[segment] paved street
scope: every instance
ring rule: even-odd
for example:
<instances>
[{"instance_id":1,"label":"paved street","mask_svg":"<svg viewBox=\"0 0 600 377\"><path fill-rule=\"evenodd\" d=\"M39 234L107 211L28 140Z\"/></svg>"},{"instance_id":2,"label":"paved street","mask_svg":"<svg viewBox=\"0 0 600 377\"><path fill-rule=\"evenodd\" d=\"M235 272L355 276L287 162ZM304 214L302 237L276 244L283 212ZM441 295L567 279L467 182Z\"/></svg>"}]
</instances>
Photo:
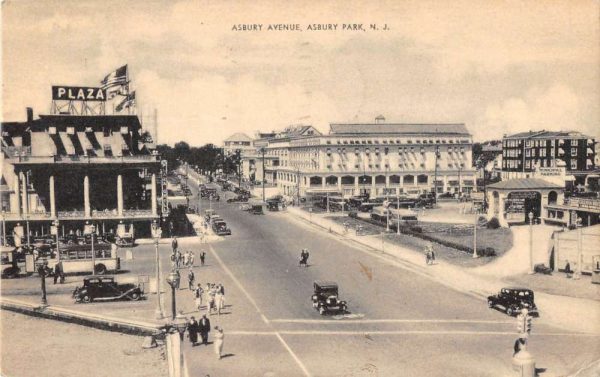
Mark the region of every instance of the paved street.
<instances>
[{"instance_id":1,"label":"paved street","mask_svg":"<svg viewBox=\"0 0 600 377\"><path fill-rule=\"evenodd\" d=\"M407 267L388 256L359 249L342 238L291 218L286 212L255 215L239 210L239 204L225 204L227 193L212 206L228 223L234 233L215 243L201 245L196 238L180 239L180 250L196 250L195 280L205 286L207 282L223 283L226 289L226 309L223 314L210 316L212 326L219 325L225 329L224 359L218 360L212 347L191 347L186 339L184 350L190 376L216 376L233 375L256 376L373 376L377 375L478 376L511 376L512 345L516 337L516 320L496 311L489 310L483 300L436 283L419 273L419 267ZM560 376L575 372L596 359L600 353L598 337L565 332L545 324L543 316L535 321L529 348L537 361L538 368L546 368L545 376ZM80 310L151 321L156 307L156 296L151 294L141 302L120 301L108 303L74 304L68 293L80 278L69 277L65 286L48 285L50 303ZM350 313L344 316L321 316L311 307L312 282L319 279L339 282L341 299L347 300ZM123 269L130 272L117 275L121 280L140 274L154 276L154 245L140 245L132 249L134 260L126 260L124 248L119 251ZM39 279L32 277L26 279L8 280L2 287L3 294L12 294L34 301L38 299ZM177 307L188 317L202 315L194 307L193 295L187 288L187 269L181 269L181 289L177 291ZM163 279L169 273L170 244L160 244ZM298 268L299 251L307 247L311 254L308 268ZM170 315L171 294L167 291L162 294L165 314ZM199 267L198 250L207 251L207 264ZM209 202L202 200L201 207L208 208Z\"/></svg>"},{"instance_id":2,"label":"paved street","mask_svg":"<svg viewBox=\"0 0 600 377\"><path fill-rule=\"evenodd\" d=\"M211 350L187 347L186 354L191 375L302 375L425 375L504 376L513 373L510 369L513 342L516 337L516 320L488 309L482 300L447 288L399 266L391 260L356 249L342 240L288 219L285 213L269 213L263 216L256 216L239 210L236 204L226 204L222 201L213 205L233 230L233 235L210 246L209 266L200 270L200 281L223 282L227 288L226 295L231 314L211 318L213 326L217 323L224 327L226 335L224 353L233 355L218 361ZM597 337L568 334L543 324L543 319L536 320L530 346L539 368L547 368L547 375L562 375L576 370L597 358L599 351ZM344 317L322 317L311 307L312 282L319 279L333 280L339 282L341 298L347 300L351 314ZM299 252L304 246L311 251L310 268L298 268L297 263Z\"/></svg>"}]
</instances>

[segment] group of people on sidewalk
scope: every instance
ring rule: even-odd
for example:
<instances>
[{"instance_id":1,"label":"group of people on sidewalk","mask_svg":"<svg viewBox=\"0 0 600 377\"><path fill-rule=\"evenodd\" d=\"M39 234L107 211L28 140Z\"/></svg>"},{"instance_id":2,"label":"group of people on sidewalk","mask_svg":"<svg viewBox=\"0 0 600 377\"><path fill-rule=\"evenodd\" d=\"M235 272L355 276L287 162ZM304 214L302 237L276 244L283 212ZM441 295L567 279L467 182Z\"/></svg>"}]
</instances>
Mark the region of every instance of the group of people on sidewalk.
<instances>
[{"instance_id":1,"label":"group of people on sidewalk","mask_svg":"<svg viewBox=\"0 0 600 377\"><path fill-rule=\"evenodd\" d=\"M210 321L205 314L197 322L194 316L191 317L187 325L188 338L193 347L194 346L198 345L198 335L199 333L202 345L208 345L208 338L211 327ZM222 353L224 338L224 334L223 329L219 326L215 326L214 342L213 342L216 355L220 360L222 357Z\"/></svg>"},{"instance_id":2,"label":"group of people on sidewalk","mask_svg":"<svg viewBox=\"0 0 600 377\"><path fill-rule=\"evenodd\" d=\"M225 306L225 287L220 283L217 284L213 283L207 283L204 290L199 282L194 290L193 290L196 308L201 312L204 308L210 316L215 312L220 315ZM203 301L206 300L206 305L203 307Z\"/></svg>"},{"instance_id":3,"label":"group of people on sidewalk","mask_svg":"<svg viewBox=\"0 0 600 377\"><path fill-rule=\"evenodd\" d=\"M176 237L173 237L172 244L171 242L172 250L171 261L174 267L178 268L185 267L193 267L195 260L195 256L193 251L180 251L178 247L178 241ZM206 254L203 250L199 252L200 262L201 266L204 266L205 262Z\"/></svg>"}]
</instances>

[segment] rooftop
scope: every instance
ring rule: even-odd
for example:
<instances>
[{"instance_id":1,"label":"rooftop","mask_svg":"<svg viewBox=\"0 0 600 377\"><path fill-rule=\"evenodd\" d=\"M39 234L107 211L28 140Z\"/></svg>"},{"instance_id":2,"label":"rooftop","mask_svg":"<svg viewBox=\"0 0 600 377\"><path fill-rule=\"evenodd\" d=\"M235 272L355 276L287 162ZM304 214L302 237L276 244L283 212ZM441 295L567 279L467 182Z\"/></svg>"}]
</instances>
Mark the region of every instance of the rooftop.
<instances>
[{"instance_id":1,"label":"rooftop","mask_svg":"<svg viewBox=\"0 0 600 377\"><path fill-rule=\"evenodd\" d=\"M224 140L224 142L237 142L242 141L246 142L250 142L253 140L249 136L243 133L239 132L237 133L235 133Z\"/></svg>"},{"instance_id":2,"label":"rooftop","mask_svg":"<svg viewBox=\"0 0 600 377\"><path fill-rule=\"evenodd\" d=\"M419 124L397 123L332 123L330 126L330 135L347 135L370 134L430 134L471 136L470 135L464 123L450 124Z\"/></svg>"},{"instance_id":3,"label":"rooftop","mask_svg":"<svg viewBox=\"0 0 600 377\"><path fill-rule=\"evenodd\" d=\"M593 138L578 131L550 131L542 130L540 131L532 131L522 132L510 135L504 136L504 139L557 139L566 138L589 139Z\"/></svg>"},{"instance_id":4,"label":"rooftop","mask_svg":"<svg viewBox=\"0 0 600 377\"><path fill-rule=\"evenodd\" d=\"M548 189L564 189L564 187L538 178L525 178L521 179L511 179L503 181L498 182L487 186L488 188L493 189L516 190L539 189L547 188Z\"/></svg>"}]
</instances>

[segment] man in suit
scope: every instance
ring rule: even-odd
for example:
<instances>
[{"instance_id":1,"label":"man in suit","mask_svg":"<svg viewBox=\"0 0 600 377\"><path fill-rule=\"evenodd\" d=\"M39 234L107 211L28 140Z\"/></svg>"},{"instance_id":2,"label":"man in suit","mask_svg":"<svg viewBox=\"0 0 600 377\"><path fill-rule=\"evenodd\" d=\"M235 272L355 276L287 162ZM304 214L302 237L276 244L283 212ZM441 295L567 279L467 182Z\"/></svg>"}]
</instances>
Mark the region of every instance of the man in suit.
<instances>
[{"instance_id":1,"label":"man in suit","mask_svg":"<svg viewBox=\"0 0 600 377\"><path fill-rule=\"evenodd\" d=\"M201 335L202 344L207 345L208 343L208 337L211 327L209 319L205 316L207 315L205 313L200 320L198 325L199 329L200 337Z\"/></svg>"},{"instance_id":2,"label":"man in suit","mask_svg":"<svg viewBox=\"0 0 600 377\"><path fill-rule=\"evenodd\" d=\"M192 315L187 327L189 340L192 344L192 346L196 346L197 342L198 328L199 327L198 323Z\"/></svg>"}]
</instances>

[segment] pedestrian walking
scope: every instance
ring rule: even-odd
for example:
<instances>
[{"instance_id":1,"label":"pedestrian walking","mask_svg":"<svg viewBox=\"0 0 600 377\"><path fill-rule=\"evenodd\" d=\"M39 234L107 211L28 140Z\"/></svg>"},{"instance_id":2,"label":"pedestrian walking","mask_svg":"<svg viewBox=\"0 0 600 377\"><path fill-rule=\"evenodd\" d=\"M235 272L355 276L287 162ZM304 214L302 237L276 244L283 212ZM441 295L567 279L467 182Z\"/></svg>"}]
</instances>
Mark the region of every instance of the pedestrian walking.
<instances>
[{"instance_id":1,"label":"pedestrian walking","mask_svg":"<svg viewBox=\"0 0 600 377\"><path fill-rule=\"evenodd\" d=\"M180 268L182 260L182 253L178 250L176 253L176 264L177 268Z\"/></svg>"},{"instance_id":2,"label":"pedestrian walking","mask_svg":"<svg viewBox=\"0 0 600 377\"><path fill-rule=\"evenodd\" d=\"M214 342L215 352L220 360L222 358L222 354L224 339L224 333L222 328L218 326L214 326L216 331L214 337L215 338Z\"/></svg>"},{"instance_id":3,"label":"pedestrian walking","mask_svg":"<svg viewBox=\"0 0 600 377\"><path fill-rule=\"evenodd\" d=\"M171 244L173 253L175 254L178 248L178 242L176 237L173 237L172 243Z\"/></svg>"},{"instance_id":4,"label":"pedestrian walking","mask_svg":"<svg viewBox=\"0 0 600 377\"><path fill-rule=\"evenodd\" d=\"M205 264L205 255L206 255L204 251L203 250L200 254L201 267L202 266L206 265Z\"/></svg>"},{"instance_id":5,"label":"pedestrian walking","mask_svg":"<svg viewBox=\"0 0 600 377\"><path fill-rule=\"evenodd\" d=\"M60 278L60 282L61 284L64 283L64 277L60 263L56 263L54 267L54 274L53 278L54 282L52 283L56 284L58 279Z\"/></svg>"},{"instance_id":6,"label":"pedestrian walking","mask_svg":"<svg viewBox=\"0 0 600 377\"><path fill-rule=\"evenodd\" d=\"M202 297L204 293L204 291L202 288L200 283L199 282L195 291L195 300L196 306L199 311L201 310L202 302Z\"/></svg>"},{"instance_id":7,"label":"pedestrian walking","mask_svg":"<svg viewBox=\"0 0 600 377\"><path fill-rule=\"evenodd\" d=\"M193 251L189 251L189 265L193 267L194 263L194 253Z\"/></svg>"},{"instance_id":8,"label":"pedestrian walking","mask_svg":"<svg viewBox=\"0 0 600 377\"><path fill-rule=\"evenodd\" d=\"M199 328L199 332L201 337L202 344L207 345L208 345L208 339L209 333L211 328L210 321L206 316L205 313L200 320L198 328Z\"/></svg>"},{"instance_id":9,"label":"pedestrian walking","mask_svg":"<svg viewBox=\"0 0 600 377\"><path fill-rule=\"evenodd\" d=\"M435 254L433 248L431 250L431 264L435 264Z\"/></svg>"},{"instance_id":10,"label":"pedestrian walking","mask_svg":"<svg viewBox=\"0 0 600 377\"><path fill-rule=\"evenodd\" d=\"M215 299L216 293L213 286L212 286L208 292L208 311L209 315L213 313L212 312L215 307Z\"/></svg>"},{"instance_id":11,"label":"pedestrian walking","mask_svg":"<svg viewBox=\"0 0 600 377\"><path fill-rule=\"evenodd\" d=\"M190 291L194 289L195 277L192 267L189 268L188 277L188 287Z\"/></svg>"},{"instance_id":12,"label":"pedestrian walking","mask_svg":"<svg viewBox=\"0 0 600 377\"><path fill-rule=\"evenodd\" d=\"M217 313L220 317L221 311L224 307L224 296L218 289L215 295L215 308L217 312Z\"/></svg>"},{"instance_id":13,"label":"pedestrian walking","mask_svg":"<svg viewBox=\"0 0 600 377\"><path fill-rule=\"evenodd\" d=\"M188 336L189 339L192 344L192 346L196 346L197 344L198 339L199 325L197 321L196 322L195 317L192 316L187 326Z\"/></svg>"},{"instance_id":14,"label":"pedestrian walking","mask_svg":"<svg viewBox=\"0 0 600 377\"><path fill-rule=\"evenodd\" d=\"M183 263L185 267L186 265L186 268L189 264L189 253L187 250L185 253L184 251L183 258Z\"/></svg>"},{"instance_id":15,"label":"pedestrian walking","mask_svg":"<svg viewBox=\"0 0 600 377\"><path fill-rule=\"evenodd\" d=\"M513 357L520 351L525 347L526 343L526 339L520 337L520 338L517 339L514 344L514 350Z\"/></svg>"},{"instance_id":16,"label":"pedestrian walking","mask_svg":"<svg viewBox=\"0 0 600 377\"><path fill-rule=\"evenodd\" d=\"M225 292L224 285L220 283L219 285L220 293L223 295L225 295Z\"/></svg>"}]
</instances>

